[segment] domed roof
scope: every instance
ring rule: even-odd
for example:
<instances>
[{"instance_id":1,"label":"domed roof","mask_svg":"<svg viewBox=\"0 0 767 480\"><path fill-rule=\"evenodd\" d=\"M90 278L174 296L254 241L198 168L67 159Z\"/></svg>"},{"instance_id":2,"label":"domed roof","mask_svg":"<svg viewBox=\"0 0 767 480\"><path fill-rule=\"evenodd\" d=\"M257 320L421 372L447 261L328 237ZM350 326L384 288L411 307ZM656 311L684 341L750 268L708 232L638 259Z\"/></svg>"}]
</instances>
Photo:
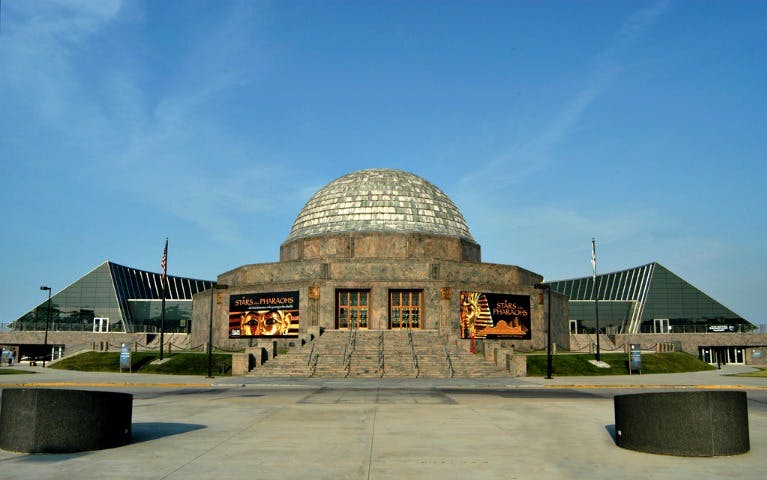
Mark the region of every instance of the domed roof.
<instances>
[{"instance_id":1,"label":"domed roof","mask_svg":"<svg viewBox=\"0 0 767 480\"><path fill-rule=\"evenodd\" d=\"M356 232L396 232L421 233L459 237L474 242L466 222L455 204L437 187L419 176L403 171L391 169L367 169L347 174L331 182L317 192L307 203L297 216L287 240L326 234Z\"/></svg>"}]
</instances>

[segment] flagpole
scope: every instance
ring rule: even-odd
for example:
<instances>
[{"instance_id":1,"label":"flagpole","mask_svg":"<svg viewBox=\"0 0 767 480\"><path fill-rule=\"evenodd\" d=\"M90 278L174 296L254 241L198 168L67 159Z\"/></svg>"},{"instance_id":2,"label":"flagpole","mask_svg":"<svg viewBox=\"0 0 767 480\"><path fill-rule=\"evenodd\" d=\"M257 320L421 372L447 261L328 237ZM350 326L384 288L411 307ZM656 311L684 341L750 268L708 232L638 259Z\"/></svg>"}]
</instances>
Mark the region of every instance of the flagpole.
<instances>
[{"instance_id":1,"label":"flagpole","mask_svg":"<svg viewBox=\"0 0 767 480\"><path fill-rule=\"evenodd\" d=\"M166 281L167 273L167 261L168 239L166 236L166 240L161 263L162 268L161 287L161 311L160 334L160 360L163 360L164 356L164 335L165 313Z\"/></svg>"},{"instance_id":2,"label":"flagpole","mask_svg":"<svg viewBox=\"0 0 767 480\"><path fill-rule=\"evenodd\" d=\"M597 277L596 260L596 254L595 239L592 237L592 260L591 258L593 269L593 286L595 310L596 336L596 354L595 358L597 361L601 361L600 354L600 331L599 322L598 301L599 285Z\"/></svg>"}]
</instances>

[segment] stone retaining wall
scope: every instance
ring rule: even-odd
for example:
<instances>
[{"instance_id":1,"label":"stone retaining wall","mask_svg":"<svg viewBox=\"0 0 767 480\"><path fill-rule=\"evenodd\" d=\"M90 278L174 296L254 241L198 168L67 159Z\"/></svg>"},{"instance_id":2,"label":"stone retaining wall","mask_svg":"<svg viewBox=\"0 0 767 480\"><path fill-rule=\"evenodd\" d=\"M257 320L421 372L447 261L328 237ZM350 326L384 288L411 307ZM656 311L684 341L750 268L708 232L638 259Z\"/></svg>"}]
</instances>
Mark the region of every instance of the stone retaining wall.
<instances>
[{"instance_id":1,"label":"stone retaining wall","mask_svg":"<svg viewBox=\"0 0 767 480\"><path fill-rule=\"evenodd\" d=\"M668 334L658 334L600 335L600 344L602 353L619 352L626 352L627 345L634 344L640 344L642 350L668 351L681 351L698 357L698 347L735 347L744 348L745 360L746 364L763 365L767 364L767 334L741 333L670 333ZM596 341L595 335L579 334L570 336L569 350L575 352L593 352L593 346Z\"/></svg>"}]
</instances>

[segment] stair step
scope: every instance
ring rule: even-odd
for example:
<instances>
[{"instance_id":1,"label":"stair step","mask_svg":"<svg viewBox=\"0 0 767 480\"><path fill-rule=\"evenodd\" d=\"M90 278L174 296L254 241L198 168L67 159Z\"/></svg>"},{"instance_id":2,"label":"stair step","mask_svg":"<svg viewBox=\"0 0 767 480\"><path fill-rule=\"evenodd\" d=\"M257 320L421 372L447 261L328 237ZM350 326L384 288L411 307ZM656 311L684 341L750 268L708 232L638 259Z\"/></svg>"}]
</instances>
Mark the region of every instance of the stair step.
<instances>
[{"instance_id":1,"label":"stair step","mask_svg":"<svg viewBox=\"0 0 767 480\"><path fill-rule=\"evenodd\" d=\"M345 354L349 349L350 332L330 330L325 332L309 344L291 349L250 372L253 376L309 376L335 378L374 378L378 377L427 378L445 378L450 376L445 351L449 353L455 376L467 378L507 376L508 373L487 362L481 357L458 349L455 345L448 347L443 336L436 331L412 331L412 350L408 331L384 331L381 345L381 331L356 331L347 370ZM310 351L315 357L317 362L315 366L310 365ZM418 367L414 365L412 354L413 349L416 355ZM379 353L383 358L383 364L381 368Z\"/></svg>"}]
</instances>

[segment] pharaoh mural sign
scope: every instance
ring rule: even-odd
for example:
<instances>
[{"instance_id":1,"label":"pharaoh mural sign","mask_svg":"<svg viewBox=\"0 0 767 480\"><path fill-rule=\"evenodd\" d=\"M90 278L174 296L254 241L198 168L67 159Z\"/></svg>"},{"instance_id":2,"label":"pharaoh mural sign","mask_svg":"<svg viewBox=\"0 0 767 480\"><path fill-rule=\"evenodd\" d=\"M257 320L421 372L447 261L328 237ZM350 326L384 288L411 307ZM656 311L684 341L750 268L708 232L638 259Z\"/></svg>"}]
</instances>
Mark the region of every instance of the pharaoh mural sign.
<instances>
[{"instance_id":1,"label":"pharaoh mural sign","mask_svg":"<svg viewBox=\"0 0 767 480\"><path fill-rule=\"evenodd\" d=\"M285 292L261 293L232 295L230 299L229 316L229 338L266 337L296 337L299 332L299 292L295 291Z\"/></svg>"},{"instance_id":2,"label":"pharaoh mural sign","mask_svg":"<svg viewBox=\"0 0 767 480\"><path fill-rule=\"evenodd\" d=\"M500 338L531 339L530 297L525 295L502 294L477 292L460 292L460 300L461 338Z\"/></svg>"}]
</instances>

